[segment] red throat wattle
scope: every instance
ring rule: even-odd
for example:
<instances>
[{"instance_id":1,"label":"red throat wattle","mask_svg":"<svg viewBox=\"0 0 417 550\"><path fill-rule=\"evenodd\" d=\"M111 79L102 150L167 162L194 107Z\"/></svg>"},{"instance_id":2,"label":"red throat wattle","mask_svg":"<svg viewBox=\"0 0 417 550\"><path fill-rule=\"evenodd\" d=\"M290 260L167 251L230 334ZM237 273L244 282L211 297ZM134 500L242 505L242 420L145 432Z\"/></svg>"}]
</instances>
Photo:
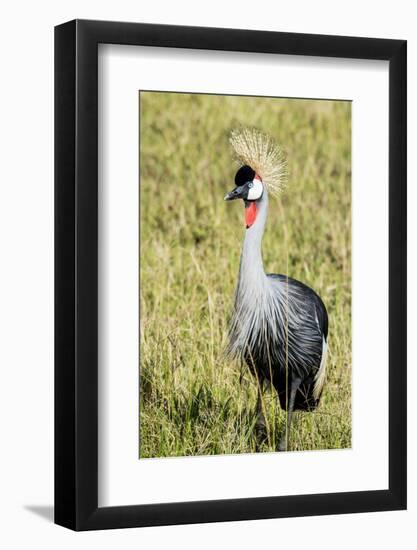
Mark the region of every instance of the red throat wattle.
<instances>
[{"instance_id":1,"label":"red throat wattle","mask_svg":"<svg viewBox=\"0 0 417 550\"><path fill-rule=\"evenodd\" d=\"M245 217L246 227L247 229L251 227L255 221L256 219L257 213L257 209L256 202L252 202L247 206L245 206Z\"/></svg>"}]
</instances>

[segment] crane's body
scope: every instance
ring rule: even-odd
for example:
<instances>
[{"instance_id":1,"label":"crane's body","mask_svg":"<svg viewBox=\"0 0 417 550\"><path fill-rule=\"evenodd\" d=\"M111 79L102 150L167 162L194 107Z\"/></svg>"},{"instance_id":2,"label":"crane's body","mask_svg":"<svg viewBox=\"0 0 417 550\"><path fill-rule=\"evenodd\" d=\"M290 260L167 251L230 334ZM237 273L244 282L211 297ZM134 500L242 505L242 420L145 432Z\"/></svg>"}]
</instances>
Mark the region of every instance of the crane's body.
<instances>
[{"instance_id":1,"label":"crane's body","mask_svg":"<svg viewBox=\"0 0 417 550\"><path fill-rule=\"evenodd\" d=\"M259 173L263 163L259 161L255 171L249 164L241 167L235 178L236 188L226 196L226 201L241 197L245 202L246 233L244 239L229 338L228 350L230 355L244 360L258 381L258 389L260 395L265 381L275 388L282 408L288 412L288 431L279 444L279 451L287 448L289 428L293 410L311 411L318 406L325 378L325 372L328 329L328 318L326 309L320 297L310 288L303 283L284 275L266 274L263 266L261 245L268 212L268 187ZM264 421L260 398L258 394L258 419L261 426ZM244 161L251 154L250 145L246 144ZM255 143L255 149L263 144ZM254 154L259 156L259 152L255 150Z\"/></svg>"}]
</instances>

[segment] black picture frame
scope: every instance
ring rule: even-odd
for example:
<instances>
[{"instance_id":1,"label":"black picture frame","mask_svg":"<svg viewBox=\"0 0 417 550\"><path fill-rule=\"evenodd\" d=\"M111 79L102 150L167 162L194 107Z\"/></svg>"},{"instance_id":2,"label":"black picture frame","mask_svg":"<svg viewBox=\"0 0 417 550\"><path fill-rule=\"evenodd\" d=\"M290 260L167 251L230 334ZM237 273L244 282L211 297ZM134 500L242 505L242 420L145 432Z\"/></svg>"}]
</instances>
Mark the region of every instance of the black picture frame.
<instances>
[{"instance_id":1,"label":"black picture frame","mask_svg":"<svg viewBox=\"0 0 417 550\"><path fill-rule=\"evenodd\" d=\"M317 515L406 509L406 41L212 28L205 28L97 21L75 20L55 27L55 523L76 530L85 530ZM98 313L98 45L103 43L328 57L385 60L389 61L389 489L328 494L318 494L110 507L98 507Z\"/></svg>"}]
</instances>

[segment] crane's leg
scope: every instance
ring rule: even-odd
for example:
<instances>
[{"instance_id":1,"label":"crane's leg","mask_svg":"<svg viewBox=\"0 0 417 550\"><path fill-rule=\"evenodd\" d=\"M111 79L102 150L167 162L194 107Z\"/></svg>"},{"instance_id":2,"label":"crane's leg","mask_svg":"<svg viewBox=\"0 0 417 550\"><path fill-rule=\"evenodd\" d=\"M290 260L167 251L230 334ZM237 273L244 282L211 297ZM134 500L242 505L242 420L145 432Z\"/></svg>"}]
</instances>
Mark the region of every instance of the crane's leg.
<instances>
[{"instance_id":1,"label":"crane's leg","mask_svg":"<svg viewBox=\"0 0 417 550\"><path fill-rule=\"evenodd\" d=\"M267 440L267 436L266 423L262 405L263 387L263 382L260 380L258 380L257 389L257 395L256 410L257 418L255 426L256 450L258 451L263 443Z\"/></svg>"},{"instance_id":2,"label":"crane's leg","mask_svg":"<svg viewBox=\"0 0 417 550\"><path fill-rule=\"evenodd\" d=\"M278 444L277 451L286 451L288 448L288 444L289 440L291 423L293 414L296 394L302 381L297 379L292 381L291 386L288 404L287 411L287 417L286 428L284 433Z\"/></svg>"}]
</instances>

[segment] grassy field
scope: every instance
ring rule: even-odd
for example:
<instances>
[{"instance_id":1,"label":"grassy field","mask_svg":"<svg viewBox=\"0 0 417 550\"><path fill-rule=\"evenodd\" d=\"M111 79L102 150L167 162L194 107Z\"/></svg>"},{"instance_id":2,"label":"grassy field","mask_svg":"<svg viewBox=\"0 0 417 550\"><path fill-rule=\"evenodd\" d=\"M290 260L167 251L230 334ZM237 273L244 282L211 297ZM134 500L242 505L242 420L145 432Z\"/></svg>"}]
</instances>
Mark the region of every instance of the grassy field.
<instances>
[{"instance_id":1,"label":"grassy field","mask_svg":"<svg viewBox=\"0 0 417 550\"><path fill-rule=\"evenodd\" d=\"M142 92L140 96L141 131L140 140L140 304L140 458L153 457L256 452L256 442L254 436L256 385L246 368L225 360L223 355L239 265L244 228L244 210L242 202L227 203L223 201L224 194L234 187L235 164L228 141L229 131L236 126L253 126L273 136L285 151L288 172L287 189L278 199L270 198L269 217L263 242L264 265L267 272L285 273L306 283L321 295L329 313L329 348L326 383L320 406L314 413L295 413L291 431L290 450L333 449L351 447L351 110L349 102L252 98ZM260 451L274 451L287 417L280 409L274 391L264 396L268 438Z\"/></svg>"}]
</instances>

